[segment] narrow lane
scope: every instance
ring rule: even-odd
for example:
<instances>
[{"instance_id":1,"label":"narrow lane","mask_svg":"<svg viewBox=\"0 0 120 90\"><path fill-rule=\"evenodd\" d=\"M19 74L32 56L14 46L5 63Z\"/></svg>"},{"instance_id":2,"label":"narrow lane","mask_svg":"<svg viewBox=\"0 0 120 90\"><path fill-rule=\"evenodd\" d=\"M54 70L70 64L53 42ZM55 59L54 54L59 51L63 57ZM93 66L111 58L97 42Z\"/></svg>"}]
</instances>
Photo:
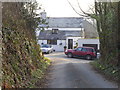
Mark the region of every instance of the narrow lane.
<instances>
[{"instance_id":1,"label":"narrow lane","mask_svg":"<svg viewBox=\"0 0 120 90\"><path fill-rule=\"evenodd\" d=\"M62 52L56 52L51 54L47 54L44 56L49 58L53 61L53 65L51 69L50 67L50 71L49 74L51 78L49 78L48 83L48 87L51 88L118 88L116 87L118 86L113 83L108 81L95 71L93 70L91 65L89 64L90 60L85 60L77 58L67 58L67 56Z\"/></svg>"}]
</instances>

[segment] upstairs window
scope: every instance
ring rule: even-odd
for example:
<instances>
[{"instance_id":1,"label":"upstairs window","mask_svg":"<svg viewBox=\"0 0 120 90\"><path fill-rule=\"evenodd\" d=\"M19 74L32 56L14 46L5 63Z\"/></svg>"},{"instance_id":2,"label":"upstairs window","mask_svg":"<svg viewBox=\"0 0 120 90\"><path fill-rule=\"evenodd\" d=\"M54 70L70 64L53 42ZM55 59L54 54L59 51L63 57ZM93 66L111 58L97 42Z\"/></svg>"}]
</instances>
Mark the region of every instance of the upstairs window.
<instances>
[{"instance_id":1,"label":"upstairs window","mask_svg":"<svg viewBox=\"0 0 120 90\"><path fill-rule=\"evenodd\" d=\"M52 34L58 34L58 29L52 29Z\"/></svg>"}]
</instances>

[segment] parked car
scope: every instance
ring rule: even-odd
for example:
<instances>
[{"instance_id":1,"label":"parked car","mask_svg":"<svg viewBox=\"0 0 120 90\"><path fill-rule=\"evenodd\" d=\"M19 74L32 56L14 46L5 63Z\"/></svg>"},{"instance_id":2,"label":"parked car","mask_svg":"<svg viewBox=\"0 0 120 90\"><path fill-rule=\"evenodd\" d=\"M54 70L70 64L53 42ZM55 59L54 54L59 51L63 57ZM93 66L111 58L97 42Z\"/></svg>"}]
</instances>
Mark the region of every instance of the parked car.
<instances>
[{"instance_id":1,"label":"parked car","mask_svg":"<svg viewBox=\"0 0 120 90\"><path fill-rule=\"evenodd\" d=\"M41 45L41 49L43 53L47 53L48 54L53 52L54 50L52 46L53 45L45 44L43 45Z\"/></svg>"},{"instance_id":2,"label":"parked car","mask_svg":"<svg viewBox=\"0 0 120 90\"><path fill-rule=\"evenodd\" d=\"M79 47L75 49L69 49L65 51L65 54L68 55L66 56L70 58L75 56L80 57L82 57L88 60L96 58L96 53L94 48L90 47Z\"/></svg>"}]
</instances>

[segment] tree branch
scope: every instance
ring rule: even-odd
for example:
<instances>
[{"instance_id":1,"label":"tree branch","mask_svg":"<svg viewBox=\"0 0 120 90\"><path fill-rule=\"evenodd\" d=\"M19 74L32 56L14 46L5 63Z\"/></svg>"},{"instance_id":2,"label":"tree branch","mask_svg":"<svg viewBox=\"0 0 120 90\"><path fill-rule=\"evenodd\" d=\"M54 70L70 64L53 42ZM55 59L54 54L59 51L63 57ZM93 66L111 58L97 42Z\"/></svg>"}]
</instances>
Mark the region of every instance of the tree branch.
<instances>
[{"instance_id":1,"label":"tree branch","mask_svg":"<svg viewBox=\"0 0 120 90\"><path fill-rule=\"evenodd\" d=\"M81 16L85 17L89 17L90 16L86 15L81 14L78 12L77 11L72 5L69 1L70 0L67 0L69 4L76 13Z\"/></svg>"}]
</instances>

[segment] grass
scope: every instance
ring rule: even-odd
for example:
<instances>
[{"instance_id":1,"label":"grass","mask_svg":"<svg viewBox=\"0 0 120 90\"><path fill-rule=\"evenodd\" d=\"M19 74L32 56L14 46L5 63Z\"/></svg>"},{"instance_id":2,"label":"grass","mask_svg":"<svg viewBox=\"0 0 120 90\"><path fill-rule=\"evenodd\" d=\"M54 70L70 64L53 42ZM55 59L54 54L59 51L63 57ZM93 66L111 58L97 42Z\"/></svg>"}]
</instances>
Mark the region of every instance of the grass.
<instances>
[{"instance_id":1,"label":"grass","mask_svg":"<svg viewBox=\"0 0 120 90\"><path fill-rule=\"evenodd\" d=\"M44 57L44 61L42 70L41 68L36 70L32 72L32 76L35 77L31 79L29 84L28 87L29 88L39 88L43 86L41 85L45 85L44 84L43 80L44 81L43 79L45 78L45 74L47 70L47 69L51 64L51 60L48 58ZM36 84L37 84L37 85L36 86Z\"/></svg>"},{"instance_id":2,"label":"grass","mask_svg":"<svg viewBox=\"0 0 120 90\"><path fill-rule=\"evenodd\" d=\"M101 60L97 60L94 62L89 63L94 67L95 71L96 70L100 73L102 74L108 79L112 81L115 81L117 83L120 78L119 73L118 67L116 67L112 65L107 64L103 64L99 61Z\"/></svg>"}]
</instances>

